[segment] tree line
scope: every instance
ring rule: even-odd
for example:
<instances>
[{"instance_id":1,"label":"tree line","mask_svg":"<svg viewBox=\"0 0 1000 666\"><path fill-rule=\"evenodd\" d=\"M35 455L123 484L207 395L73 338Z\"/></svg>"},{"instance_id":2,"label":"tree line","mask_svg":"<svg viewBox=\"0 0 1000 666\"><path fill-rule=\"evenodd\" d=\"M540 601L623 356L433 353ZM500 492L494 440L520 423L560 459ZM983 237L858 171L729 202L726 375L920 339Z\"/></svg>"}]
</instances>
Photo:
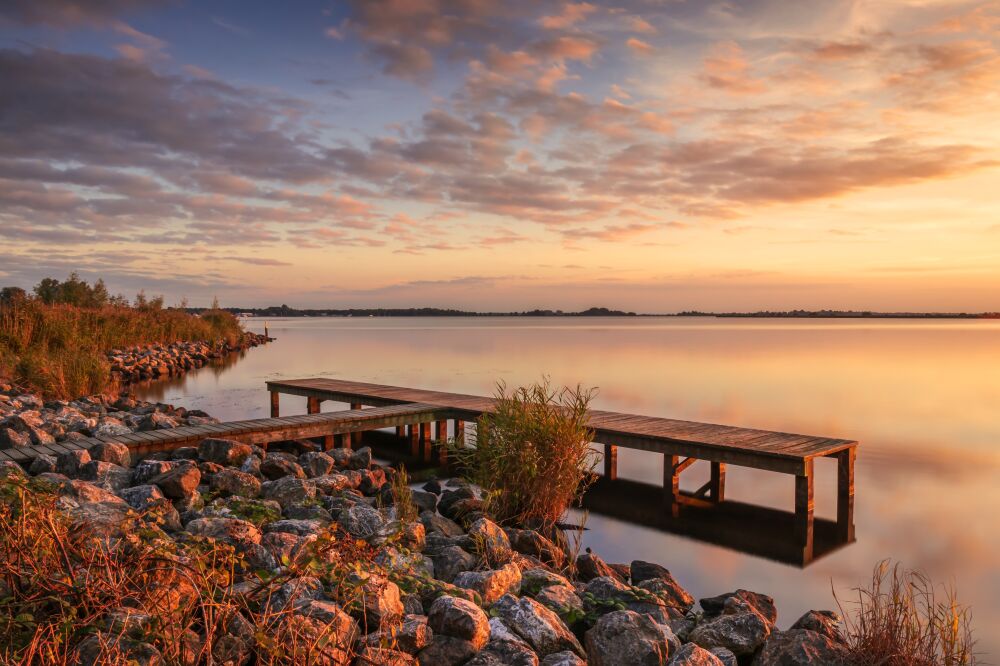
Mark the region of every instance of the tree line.
<instances>
[{"instance_id":1,"label":"tree line","mask_svg":"<svg viewBox=\"0 0 1000 666\"><path fill-rule=\"evenodd\" d=\"M9 286L0 289L0 305L12 305L34 299L46 305L62 304L88 308L97 308L108 306L127 307L131 305L139 309L159 310L163 308L164 300L163 296L147 297L144 290L140 290L132 303L122 294L111 295L102 278L91 285L74 272L64 281L49 277L42 279L30 293L21 287Z\"/></svg>"}]
</instances>

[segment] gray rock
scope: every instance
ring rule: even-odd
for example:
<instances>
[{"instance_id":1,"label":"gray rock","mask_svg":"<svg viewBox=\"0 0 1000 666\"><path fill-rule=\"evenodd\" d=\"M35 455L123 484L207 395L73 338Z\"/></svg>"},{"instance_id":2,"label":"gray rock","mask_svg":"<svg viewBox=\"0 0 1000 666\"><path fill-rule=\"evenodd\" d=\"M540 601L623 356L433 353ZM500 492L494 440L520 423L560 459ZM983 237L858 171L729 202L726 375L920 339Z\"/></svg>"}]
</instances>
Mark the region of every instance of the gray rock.
<instances>
[{"instance_id":1,"label":"gray rock","mask_svg":"<svg viewBox=\"0 0 1000 666\"><path fill-rule=\"evenodd\" d=\"M758 593L742 589L733 592L702 599L699 602L707 615L718 615L726 612L727 606L741 602L747 604L765 619L772 627L777 619L777 610L771 597Z\"/></svg>"},{"instance_id":2,"label":"gray rock","mask_svg":"<svg viewBox=\"0 0 1000 666\"><path fill-rule=\"evenodd\" d=\"M584 602L572 586L564 585L548 585L534 595L535 599L552 610L565 621L570 617L582 617L584 612Z\"/></svg>"},{"instance_id":3,"label":"gray rock","mask_svg":"<svg viewBox=\"0 0 1000 666\"><path fill-rule=\"evenodd\" d=\"M495 570L471 571L464 571L455 576L453 583L459 587L476 591L480 594L484 605L491 605L506 594L519 594L521 582L521 571L515 564L511 563Z\"/></svg>"},{"instance_id":4,"label":"gray rock","mask_svg":"<svg viewBox=\"0 0 1000 666\"><path fill-rule=\"evenodd\" d=\"M134 485L147 484L153 478L170 470L182 463L171 461L151 460L147 459L140 462L134 467L132 481Z\"/></svg>"},{"instance_id":5,"label":"gray rock","mask_svg":"<svg viewBox=\"0 0 1000 666\"><path fill-rule=\"evenodd\" d=\"M715 647L710 650L711 653L722 662L723 666L738 666L738 660L735 654L731 651L722 647Z\"/></svg>"},{"instance_id":6,"label":"gray rock","mask_svg":"<svg viewBox=\"0 0 1000 666\"><path fill-rule=\"evenodd\" d=\"M700 647L693 643L687 643L680 648L673 656L669 662L669 666L724 666L724 664L711 652Z\"/></svg>"},{"instance_id":7,"label":"gray rock","mask_svg":"<svg viewBox=\"0 0 1000 666\"><path fill-rule=\"evenodd\" d=\"M310 478L320 477L329 474L335 470L336 464L333 458L322 452L309 452L302 454L299 458L299 465Z\"/></svg>"},{"instance_id":8,"label":"gray rock","mask_svg":"<svg viewBox=\"0 0 1000 666\"><path fill-rule=\"evenodd\" d=\"M764 644L771 632L772 627L763 616L746 606L745 612L733 612L706 619L695 627L688 636L689 640L704 648L724 647L734 653L737 657L751 655Z\"/></svg>"},{"instance_id":9,"label":"gray rock","mask_svg":"<svg viewBox=\"0 0 1000 666\"><path fill-rule=\"evenodd\" d=\"M445 582L452 583L459 574L472 570L476 565L477 561L475 557L458 546L447 546L441 550L438 555L432 557L437 578Z\"/></svg>"},{"instance_id":10,"label":"gray rock","mask_svg":"<svg viewBox=\"0 0 1000 666\"><path fill-rule=\"evenodd\" d=\"M476 654L477 650L474 644L466 640L447 636L435 635L430 645L422 650L417 657L420 666L456 666L467 663L470 658Z\"/></svg>"},{"instance_id":11,"label":"gray rock","mask_svg":"<svg viewBox=\"0 0 1000 666\"><path fill-rule=\"evenodd\" d=\"M458 537L463 536L465 532L460 525L453 521L440 515L427 511L420 512L420 519L427 533L440 533L450 537Z\"/></svg>"},{"instance_id":12,"label":"gray rock","mask_svg":"<svg viewBox=\"0 0 1000 666\"><path fill-rule=\"evenodd\" d=\"M132 472L128 469L112 463L96 460L92 460L81 466L78 474L81 479L93 482L112 491L118 491L127 487L131 484Z\"/></svg>"},{"instance_id":13,"label":"gray rock","mask_svg":"<svg viewBox=\"0 0 1000 666\"><path fill-rule=\"evenodd\" d=\"M385 526L385 520L378 510L366 504L359 503L342 511L339 516L339 521L341 525L348 533L357 538L366 540L371 539L379 535Z\"/></svg>"},{"instance_id":14,"label":"gray rock","mask_svg":"<svg viewBox=\"0 0 1000 666\"><path fill-rule=\"evenodd\" d=\"M348 469L357 470L367 469L371 466L372 460L372 452L370 447L363 447L351 453L347 463Z\"/></svg>"},{"instance_id":15,"label":"gray rock","mask_svg":"<svg viewBox=\"0 0 1000 666\"><path fill-rule=\"evenodd\" d=\"M89 454L92 460L101 461L124 467L128 467L131 462L131 456L128 447L124 444L116 442L102 442L92 446L89 450Z\"/></svg>"},{"instance_id":16,"label":"gray rock","mask_svg":"<svg viewBox=\"0 0 1000 666\"><path fill-rule=\"evenodd\" d=\"M411 491L413 502L421 513L428 511L432 513L436 511L438 496L432 493L418 490Z\"/></svg>"},{"instance_id":17,"label":"gray rock","mask_svg":"<svg viewBox=\"0 0 1000 666\"><path fill-rule=\"evenodd\" d=\"M142 511L166 498L157 486L153 485L142 485L123 489L118 494L124 500L134 509L138 511Z\"/></svg>"},{"instance_id":18,"label":"gray rock","mask_svg":"<svg viewBox=\"0 0 1000 666\"><path fill-rule=\"evenodd\" d=\"M474 550L480 554L489 564L494 565L503 564L510 561L512 552L508 536L500 526L487 518L479 518L468 528L468 536L471 541Z\"/></svg>"},{"instance_id":19,"label":"gray rock","mask_svg":"<svg viewBox=\"0 0 1000 666\"><path fill-rule=\"evenodd\" d=\"M262 475L271 480L280 479L286 477L292 477L300 479L305 479L306 475L303 469L295 460L291 460L277 452L272 453L268 453L261 463L260 470Z\"/></svg>"},{"instance_id":20,"label":"gray rock","mask_svg":"<svg viewBox=\"0 0 1000 666\"><path fill-rule=\"evenodd\" d=\"M647 591L626 585L616 578L608 577L599 577L593 579L587 584L584 595L585 606L587 610L599 614L606 613L615 609L619 606L624 605L626 609L645 615L649 615L655 621L662 624L668 624L672 616L670 610L656 597Z\"/></svg>"},{"instance_id":21,"label":"gray rock","mask_svg":"<svg viewBox=\"0 0 1000 666\"><path fill-rule=\"evenodd\" d=\"M302 576L292 579L282 585L272 593L267 603L269 610L276 611L286 610L300 604L305 604L311 601L319 600L323 598L324 591L322 583L319 579L311 576ZM351 624L356 627L352 619Z\"/></svg>"},{"instance_id":22,"label":"gray rock","mask_svg":"<svg viewBox=\"0 0 1000 666\"><path fill-rule=\"evenodd\" d=\"M73 478L79 474L80 467L91 461L90 453L86 450L73 450L71 451L59 454L56 458L56 471L61 474Z\"/></svg>"},{"instance_id":23,"label":"gray rock","mask_svg":"<svg viewBox=\"0 0 1000 666\"><path fill-rule=\"evenodd\" d=\"M596 554L592 553L588 551L578 556L576 564L577 572L577 576L581 581L586 582L599 577L607 577L618 578L616 572Z\"/></svg>"},{"instance_id":24,"label":"gray rock","mask_svg":"<svg viewBox=\"0 0 1000 666\"><path fill-rule=\"evenodd\" d=\"M380 574L365 574L351 573L346 578L347 584L354 587L358 590L363 607L357 611L355 616L361 624L366 633L379 630L400 623L404 614L404 610L398 586Z\"/></svg>"},{"instance_id":25,"label":"gray rock","mask_svg":"<svg viewBox=\"0 0 1000 666\"><path fill-rule=\"evenodd\" d=\"M227 496L234 495L251 498L257 497L261 489L261 482L253 475L231 468L225 468L211 476L209 485L211 489L221 496Z\"/></svg>"},{"instance_id":26,"label":"gray rock","mask_svg":"<svg viewBox=\"0 0 1000 666\"><path fill-rule=\"evenodd\" d=\"M818 611L812 610L807 612L792 625L789 629L807 629L824 635L836 642L841 643L846 642L841 629L841 620L838 614L831 611Z\"/></svg>"},{"instance_id":27,"label":"gray rock","mask_svg":"<svg viewBox=\"0 0 1000 666\"><path fill-rule=\"evenodd\" d=\"M428 616L428 624L434 633L435 637L444 636L460 639L467 641L473 646L474 650L483 649L490 637L490 626L489 619L483 610L472 602L457 597L447 596L440 596L431 606Z\"/></svg>"},{"instance_id":28,"label":"gray rock","mask_svg":"<svg viewBox=\"0 0 1000 666\"><path fill-rule=\"evenodd\" d=\"M214 517L207 517L194 519L186 525L187 531L194 535L209 537L234 545L242 545L248 543L259 544L262 537L260 530L250 522L234 518Z\"/></svg>"},{"instance_id":29,"label":"gray rock","mask_svg":"<svg viewBox=\"0 0 1000 666\"><path fill-rule=\"evenodd\" d=\"M419 662L409 653L399 650L371 645L366 645L359 652L353 663L356 666L414 666Z\"/></svg>"},{"instance_id":30,"label":"gray rock","mask_svg":"<svg viewBox=\"0 0 1000 666\"><path fill-rule=\"evenodd\" d=\"M264 498L276 501L283 507L288 507L315 498L316 492L315 484L310 481L293 477L285 477L280 479L266 482L262 484L261 493Z\"/></svg>"},{"instance_id":31,"label":"gray rock","mask_svg":"<svg viewBox=\"0 0 1000 666\"><path fill-rule=\"evenodd\" d=\"M270 523L264 527L266 532L282 532L294 534L300 536L312 536L317 534L323 529L323 523L316 520L308 520L286 519Z\"/></svg>"},{"instance_id":32,"label":"gray rock","mask_svg":"<svg viewBox=\"0 0 1000 666\"><path fill-rule=\"evenodd\" d=\"M846 646L842 643L834 640L823 634L806 629L799 628L783 632L773 632L753 661L753 666L848 666L854 663Z\"/></svg>"},{"instance_id":33,"label":"gray rock","mask_svg":"<svg viewBox=\"0 0 1000 666\"><path fill-rule=\"evenodd\" d=\"M199 457L204 461L213 462L224 466L239 467L253 452L252 446L232 440L217 438L208 438L200 442L198 449Z\"/></svg>"},{"instance_id":34,"label":"gray rock","mask_svg":"<svg viewBox=\"0 0 1000 666\"><path fill-rule=\"evenodd\" d=\"M579 657L574 653L570 651L560 651L562 652L553 653L547 656L541 661L540 666L586 666L586 662Z\"/></svg>"},{"instance_id":35,"label":"gray rock","mask_svg":"<svg viewBox=\"0 0 1000 666\"><path fill-rule=\"evenodd\" d=\"M12 428L0 428L0 449L5 448L10 448L30 446L32 444L32 440L29 434L25 432L20 432Z\"/></svg>"},{"instance_id":36,"label":"gray rock","mask_svg":"<svg viewBox=\"0 0 1000 666\"><path fill-rule=\"evenodd\" d=\"M32 461L28 468L29 473L36 476L40 474L57 472L58 467L56 457L45 454L39 454Z\"/></svg>"},{"instance_id":37,"label":"gray rock","mask_svg":"<svg viewBox=\"0 0 1000 666\"><path fill-rule=\"evenodd\" d=\"M555 613L536 601L527 597L517 598L511 595L505 595L494 605L493 611L508 628L527 642L540 657L565 650L570 650L582 657L586 656L582 646L569 629Z\"/></svg>"},{"instance_id":38,"label":"gray rock","mask_svg":"<svg viewBox=\"0 0 1000 666\"><path fill-rule=\"evenodd\" d=\"M157 485L168 498L179 500L192 497L196 491L201 479L201 473L197 466L190 462L184 462L151 479L150 483Z\"/></svg>"},{"instance_id":39,"label":"gray rock","mask_svg":"<svg viewBox=\"0 0 1000 666\"><path fill-rule=\"evenodd\" d=\"M673 651L679 648L679 643L668 627L658 624L648 617L629 610L620 610L602 616L585 635L588 663L594 666L614 666L626 664L640 666L658 666L667 663Z\"/></svg>"}]
</instances>

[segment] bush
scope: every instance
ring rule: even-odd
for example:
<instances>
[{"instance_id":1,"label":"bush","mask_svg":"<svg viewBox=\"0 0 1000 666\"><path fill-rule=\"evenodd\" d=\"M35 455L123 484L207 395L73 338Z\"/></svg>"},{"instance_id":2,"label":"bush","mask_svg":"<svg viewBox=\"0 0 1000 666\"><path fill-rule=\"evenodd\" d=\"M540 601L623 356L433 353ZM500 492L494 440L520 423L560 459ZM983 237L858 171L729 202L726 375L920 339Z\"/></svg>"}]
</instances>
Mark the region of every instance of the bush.
<instances>
[{"instance_id":1,"label":"bush","mask_svg":"<svg viewBox=\"0 0 1000 666\"><path fill-rule=\"evenodd\" d=\"M845 612L844 605L836 599L845 618L846 633L854 662L862 666L958 666L975 663L969 608L959 605L954 588L937 588L925 575L883 561L876 566L869 587L855 589L857 600L848 603L850 612Z\"/></svg>"},{"instance_id":2,"label":"bush","mask_svg":"<svg viewBox=\"0 0 1000 666\"><path fill-rule=\"evenodd\" d=\"M508 392L504 384L497 385L495 412L482 415L478 422L476 447L455 450L455 454L469 479L483 488L488 509L498 521L546 529L553 527L563 516L571 504L580 498L596 464L596 457L590 446L592 433L586 426L589 405L595 390L582 388L553 390L546 377L542 382Z\"/></svg>"}]
</instances>

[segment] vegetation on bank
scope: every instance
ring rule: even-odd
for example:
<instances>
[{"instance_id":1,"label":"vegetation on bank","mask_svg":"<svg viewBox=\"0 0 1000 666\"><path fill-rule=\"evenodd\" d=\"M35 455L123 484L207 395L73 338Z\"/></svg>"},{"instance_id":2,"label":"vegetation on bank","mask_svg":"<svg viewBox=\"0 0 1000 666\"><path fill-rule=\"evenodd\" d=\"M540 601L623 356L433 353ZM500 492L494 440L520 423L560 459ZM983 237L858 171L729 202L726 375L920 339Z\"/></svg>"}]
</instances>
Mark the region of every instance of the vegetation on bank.
<instances>
[{"instance_id":1,"label":"vegetation on bank","mask_svg":"<svg viewBox=\"0 0 1000 666\"><path fill-rule=\"evenodd\" d=\"M194 317L180 308L164 308L162 297L148 299L141 291L131 305L121 296L110 297L100 280L93 287L73 274L64 283L48 278L39 283L33 295L9 286L0 291L0 377L49 398L68 399L115 389L106 352L113 349L147 344L175 342L179 340L236 343L242 334L239 322L232 314L217 308Z\"/></svg>"},{"instance_id":2,"label":"vegetation on bank","mask_svg":"<svg viewBox=\"0 0 1000 666\"><path fill-rule=\"evenodd\" d=\"M581 497L596 465L596 456L590 445L592 434L586 426L588 409L595 390L580 387L553 389L547 377L538 383L510 391L501 383L496 392L496 406L493 413L485 414L478 420L476 446L456 450L459 462L469 479L483 488L488 509L500 522L550 529L562 518L571 504Z\"/></svg>"}]
</instances>

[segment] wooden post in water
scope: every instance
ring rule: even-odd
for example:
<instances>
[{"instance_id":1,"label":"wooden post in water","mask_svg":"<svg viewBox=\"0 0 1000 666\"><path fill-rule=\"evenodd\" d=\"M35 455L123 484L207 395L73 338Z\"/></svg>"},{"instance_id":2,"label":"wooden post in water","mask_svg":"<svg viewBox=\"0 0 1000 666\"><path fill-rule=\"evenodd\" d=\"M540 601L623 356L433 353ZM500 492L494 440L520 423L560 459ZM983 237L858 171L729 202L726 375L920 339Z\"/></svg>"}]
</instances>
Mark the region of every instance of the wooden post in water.
<instances>
[{"instance_id":1,"label":"wooden post in water","mask_svg":"<svg viewBox=\"0 0 1000 666\"><path fill-rule=\"evenodd\" d=\"M838 468L838 497L837 524L838 536L845 541L853 541L855 537L854 514L854 494L855 490L854 469L856 457L856 448L852 447L837 454Z\"/></svg>"},{"instance_id":2,"label":"wooden post in water","mask_svg":"<svg viewBox=\"0 0 1000 666\"><path fill-rule=\"evenodd\" d=\"M320 402L319 398L313 397L307 397L307 414L318 414L320 411Z\"/></svg>"},{"instance_id":3,"label":"wooden post in water","mask_svg":"<svg viewBox=\"0 0 1000 666\"><path fill-rule=\"evenodd\" d=\"M604 446L604 476L607 480L612 481L617 479L617 467L618 447L614 445L606 444Z\"/></svg>"},{"instance_id":4,"label":"wooden post in water","mask_svg":"<svg viewBox=\"0 0 1000 666\"><path fill-rule=\"evenodd\" d=\"M420 443L421 447L420 451L421 460L424 462L430 462L432 459L432 426L431 422L426 422L421 424L420 425Z\"/></svg>"},{"instance_id":5,"label":"wooden post in water","mask_svg":"<svg viewBox=\"0 0 1000 666\"><path fill-rule=\"evenodd\" d=\"M465 428L465 421L461 419L453 419L453 426L454 438L457 445L464 446Z\"/></svg>"},{"instance_id":6,"label":"wooden post in water","mask_svg":"<svg viewBox=\"0 0 1000 666\"><path fill-rule=\"evenodd\" d=\"M803 548L804 555L807 561L812 560L814 521L814 466L812 458L804 462L804 474L795 476L795 534L797 541Z\"/></svg>"},{"instance_id":7,"label":"wooden post in water","mask_svg":"<svg viewBox=\"0 0 1000 666\"><path fill-rule=\"evenodd\" d=\"M712 502L717 504L724 501L726 468L725 463L719 462L711 462L709 496Z\"/></svg>"},{"instance_id":8,"label":"wooden post in water","mask_svg":"<svg viewBox=\"0 0 1000 666\"><path fill-rule=\"evenodd\" d=\"M420 429L419 424L411 424L407 426L409 432L410 450L410 455L414 458L419 458L420 454Z\"/></svg>"},{"instance_id":9,"label":"wooden post in water","mask_svg":"<svg viewBox=\"0 0 1000 666\"><path fill-rule=\"evenodd\" d=\"M278 418L280 415L279 402L280 404L280 393L276 391L270 391L270 414L271 418Z\"/></svg>"},{"instance_id":10,"label":"wooden post in water","mask_svg":"<svg viewBox=\"0 0 1000 666\"><path fill-rule=\"evenodd\" d=\"M350 438L352 447L359 447L362 443L362 434L364 433L360 432L354 432L350 434ZM362 409L362 403L358 402L354 402L350 403L350 410L358 410Z\"/></svg>"},{"instance_id":11,"label":"wooden post in water","mask_svg":"<svg viewBox=\"0 0 1000 666\"><path fill-rule=\"evenodd\" d=\"M396 437L403 439L406 437L406 425L400 425L395 427L395 431Z\"/></svg>"},{"instance_id":12,"label":"wooden post in water","mask_svg":"<svg viewBox=\"0 0 1000 666\"><path fill-rule=\"evenodd\" d=\"M679 484L679 476L680 472L679 468L680 458L676 455L671 455L663 454L663 480L665 509L668 509L672 518L678 518L680 507L679 499L680 495Z\"/></svg>"},{"instance_id":13,"label":"wooden post in water","mask_svg":"<svg viewBox=\"0 0 1000 666\"><path fill-rule=\"evenodd\" d=\"M335 436L331 434L324 436L323 441L323 451L329 451L335 447Z\"/></svg>"}]
</instances>

